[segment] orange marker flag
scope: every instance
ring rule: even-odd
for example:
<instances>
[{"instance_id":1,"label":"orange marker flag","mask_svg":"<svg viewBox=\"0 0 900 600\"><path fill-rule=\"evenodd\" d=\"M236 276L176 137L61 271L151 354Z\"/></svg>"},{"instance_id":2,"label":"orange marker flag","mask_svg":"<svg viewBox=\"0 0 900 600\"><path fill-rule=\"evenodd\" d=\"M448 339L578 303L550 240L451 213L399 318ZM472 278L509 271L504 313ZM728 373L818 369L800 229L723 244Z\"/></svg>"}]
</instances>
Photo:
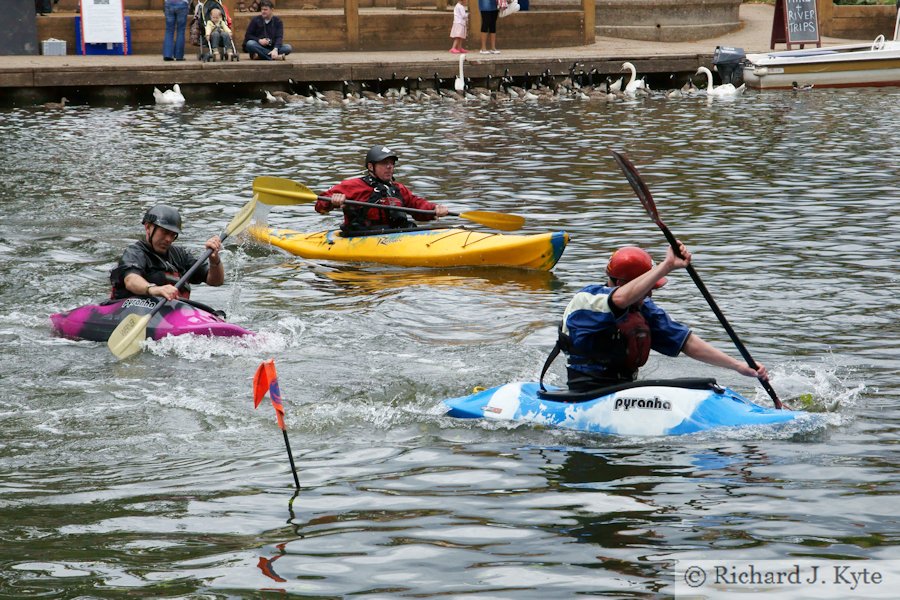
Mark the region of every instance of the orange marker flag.
<instances>
[{"instance_id":1,"label":"orange marker flag","mask_svg":"<svg viewBox=\"0 0 900 600\"><path fill-rule=\"evenodd\" d=\"M297 491L300 489L299 481L285 425L284 418L285 413L277 378L277 374L273 359L268 359L259 365L254 376L253 386L254 408L257 408L264 397L268 393L276 413L278 425L282 431Z\"/></svg>"},{"instance_id":2,"label":"orange marker flag","mask_svg":"<svg viewBox=\"0 0 900 600\"><path fill-rule=\"evenodd\" d=\"M254 408L257 408L264 397L268 393L275 410L279 427L286 432L284 417L285 413L277 378L277 374L273 359L268 359L259 365L255 374L253 386L254 392Z\"/></svg>"}]
</instances>

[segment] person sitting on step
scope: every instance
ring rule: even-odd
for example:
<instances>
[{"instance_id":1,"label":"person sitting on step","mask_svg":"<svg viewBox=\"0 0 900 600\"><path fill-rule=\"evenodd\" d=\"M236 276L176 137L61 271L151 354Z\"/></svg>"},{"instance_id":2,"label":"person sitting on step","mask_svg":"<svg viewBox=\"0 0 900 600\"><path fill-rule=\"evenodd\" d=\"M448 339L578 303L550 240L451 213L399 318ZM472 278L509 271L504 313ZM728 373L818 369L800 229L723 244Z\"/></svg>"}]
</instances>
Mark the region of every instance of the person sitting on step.
<instances>
[{"instance_id":1,"label":"person sitting on step","mask_svg":"<svg viewBox=\"0 0 900 600\"><path fill-rule=\"evenodd\" d=\"M292 51L292 47L288 44L283 43L284 32L283 23L280 18L274 15L274 6L271 0L260 0L260 15L254 17L248 25L244 38L243 49L249 53L251 59L258 59L273 60L277 58L284 58Z\"/></svg>"}]
</instances>

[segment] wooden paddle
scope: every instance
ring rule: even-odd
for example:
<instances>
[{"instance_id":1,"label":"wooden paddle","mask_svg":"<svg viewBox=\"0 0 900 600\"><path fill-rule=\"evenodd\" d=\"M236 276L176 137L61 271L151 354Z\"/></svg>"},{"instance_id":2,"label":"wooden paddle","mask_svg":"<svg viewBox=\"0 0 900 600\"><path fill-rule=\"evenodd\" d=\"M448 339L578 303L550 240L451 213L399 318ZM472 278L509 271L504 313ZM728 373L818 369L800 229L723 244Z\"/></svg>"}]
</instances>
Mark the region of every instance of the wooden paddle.
<instances>
[{"instance_id":1,"label":"wooden paddle","mask_svg":"<svg viewBox=\"0 0 900 600\"><path fill-rule=\"evenodd\" d=\"M649 190L636 168L624 154L611 150L613 156L625 175L648 214L661 230L677 256L682 258L678 249L678 243L675 237L663 222L659 216L655 203ZM747 363L752 369L756 370L758 366L725 317L692 265L685 268L728 334L734 344ZM782 409L783 405L768 381L758 378L761 384L773 401L775 408Z\"/></svg>"},{"instance_id":2,"label":"wooden paddle","mask_svg":"<svg viewBox=\"0 0 900 600\"><path fill-rule=\"evenodd\" d=\"M277 205L296 204L298 200L313 202L317 200L328 200L328 198L317 194L302 184L288 179L268 176L255 177L253 184L253 192L258 195L259 201L264 204ZM459 217L485 226L503 231L515 231L521 229L525 222L524 217L514 214L485 211L470 211L461 213L449 212L448 216ZM425 214L434 215L436 211L394 206L383 206L384 210L395 210L412 214ZM382 206L348 200L346 203L353 205L362 205L373 208Z\"/></svg>"},{"instance_id":3,"label":"wooden paddle","mask_svg":"<svg viewBox=\"0 0 900 600\"><path fill-rule=\"evenodd\" d=\"M111 352L120 360L124 359L140 351L142 342L147 336L147 326L151 319L168 301L163 297L148 314L141 316L134 314L129 315L118 325L109 338L108 345ZM249 226L258 200L255 195L235 216L226 228L220 238L223 243L230 236L239 234ZM204 253L175 284L176 288L181 289L198 268L207 260L212 253L212 249L207 249Z\"/></svg>"}]
</instances>

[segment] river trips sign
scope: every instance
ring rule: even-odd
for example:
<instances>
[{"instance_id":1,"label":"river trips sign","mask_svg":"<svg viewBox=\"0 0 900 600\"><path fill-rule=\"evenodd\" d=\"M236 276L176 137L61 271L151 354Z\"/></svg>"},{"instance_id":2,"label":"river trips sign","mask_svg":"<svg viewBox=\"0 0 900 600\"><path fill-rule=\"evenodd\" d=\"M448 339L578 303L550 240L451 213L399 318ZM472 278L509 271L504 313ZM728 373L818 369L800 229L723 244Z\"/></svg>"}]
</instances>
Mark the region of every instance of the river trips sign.
<instances>
[{"instance_id":1,"label":"river trips sign","mask_svg":"<svg viewBox=\"0 0 900 600\"><path fill-rule=\"evenodd\" d=\"M815 43L817 47L821 47L816 0L776 0L770 48L774 49L776 44L785 43L788 50L791 49L792 44L799 44L801 49L807 44Z\"/></svg>"},{"instance_id":2,"label":"river trips sign","mask_svg":"<svg viewBox=\"0 0 900 600\"><path fill-rule=\"evenodd\" d=\"M81 0L81 39L83 44L125 44L125 25L122 0Z\"/></svg>"}]
</instances>

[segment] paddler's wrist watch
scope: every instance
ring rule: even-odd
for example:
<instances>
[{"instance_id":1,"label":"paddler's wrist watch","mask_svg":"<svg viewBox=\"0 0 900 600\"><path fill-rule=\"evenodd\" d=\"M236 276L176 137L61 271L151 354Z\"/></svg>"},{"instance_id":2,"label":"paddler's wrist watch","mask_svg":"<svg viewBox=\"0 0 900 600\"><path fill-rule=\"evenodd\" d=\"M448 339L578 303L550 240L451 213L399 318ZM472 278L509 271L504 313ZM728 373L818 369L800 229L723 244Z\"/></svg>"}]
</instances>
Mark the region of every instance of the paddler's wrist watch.
<instances>
[{"instance_id":1,"label":"paddler's wrist watch","mask_svg":"<svg viewBox=\"0 0 900 600\"><path fill-rule=\"evenodd\" d=\"M155 287L155 284L148 284L148 285L145 291L145 295L150 296L150 289L153 287Z\"/></svg>"}]
</instances>

